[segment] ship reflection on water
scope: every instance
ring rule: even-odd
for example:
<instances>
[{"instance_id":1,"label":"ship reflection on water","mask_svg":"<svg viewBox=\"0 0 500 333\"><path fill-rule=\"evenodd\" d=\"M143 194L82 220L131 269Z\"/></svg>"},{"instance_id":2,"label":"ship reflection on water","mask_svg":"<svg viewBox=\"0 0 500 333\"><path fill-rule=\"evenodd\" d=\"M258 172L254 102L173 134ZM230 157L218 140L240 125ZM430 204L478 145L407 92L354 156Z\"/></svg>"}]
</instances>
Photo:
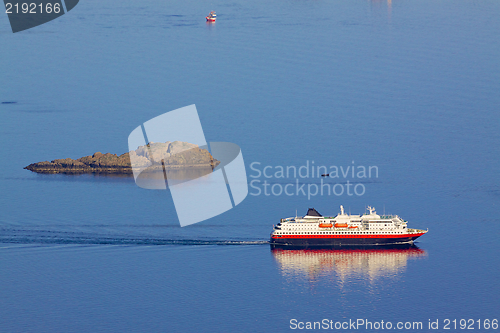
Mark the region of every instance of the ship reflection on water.
<instances>
[{"instance_id":1,"label":"ship reflection on water","mask_svg":"<svg viewBox=\"0 0 500 333\"><path fill-rule=\"evenodd\" d=\"M379 248L320 249L294 249L272 248L271 251L279 267L280 271L283 276L289 276L304 277L310 279L314 279L320 276L327 276L336 275L341 282L351 278L356 277L366 278L372 281L380 277L393 276L397 275L405 270L408 260L419 258L425 258L428 254L423 250L414 245L404 245Z\"/></svg>"}]
</instances>

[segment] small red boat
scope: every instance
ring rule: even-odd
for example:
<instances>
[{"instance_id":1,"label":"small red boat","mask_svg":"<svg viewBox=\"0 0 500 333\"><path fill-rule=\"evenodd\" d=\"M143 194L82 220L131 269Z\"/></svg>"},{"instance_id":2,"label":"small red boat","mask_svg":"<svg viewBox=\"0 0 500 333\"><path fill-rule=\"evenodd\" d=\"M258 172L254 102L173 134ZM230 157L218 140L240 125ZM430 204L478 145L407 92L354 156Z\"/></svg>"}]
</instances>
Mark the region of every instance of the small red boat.
<instances>
[{"instance_id":1,"label":"small red boat","mask_svg":"<svg viewBox=\"0 0 500 333\"><path fill-rule=\"evenodd\" d=\"M207 22L215 22L216 20L216 15L215 11L211 11L209 15L207 16L206 17Z\"/></svg>"}]
</instances>

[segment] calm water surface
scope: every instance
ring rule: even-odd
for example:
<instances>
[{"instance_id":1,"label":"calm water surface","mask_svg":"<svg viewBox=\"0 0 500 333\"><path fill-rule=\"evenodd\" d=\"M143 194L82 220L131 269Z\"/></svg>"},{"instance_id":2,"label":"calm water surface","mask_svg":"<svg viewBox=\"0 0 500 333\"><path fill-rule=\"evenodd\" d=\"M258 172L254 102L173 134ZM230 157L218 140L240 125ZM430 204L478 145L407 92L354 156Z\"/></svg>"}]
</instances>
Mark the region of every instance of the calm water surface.
<instances>
[{"instance_id":1,"label":"calm water surface","mask_svg":"<svg viewBox=\"0 0 500 333\"><path fill-rule=\"evenodd\" d=\"M0 332L278 332L290 330L290 320L307 321L363 319L388 322L423 322L425 332L429 321L439 320L441 332L444 319L499 319L500 211L499 161L500 151L500 45L498 41L500 5L497 1L340 1L216 2L186 1L174 4L154 1L107 3L87 0L56 21L12 35L6 15L0 22L2 60L0 94L0 103L1 130L0 169ZM207 140L234 142L241 147L250 179L267 180L249 167L253 161L263 166L301 166L307 163L328 166L378 166L378 177L348 180L365 185L365 195L269 196L252 193L232 211L191 226L180 229L170 192L141 190L129 177L38 175L22 169L30 163L67 157L76 158L97 152L126 153L128 135L137 125L158 115L191 104L197 107ZM341 204L353 213L363 213L365 205L374 205L379 213L397 213L416 227L430 230L413 247L404 249L362 250L272 251L266 242L273 225L284 217L304 214L309 206L325 214L337 214ZM206 25L204 18L212 8L218 12L218 22ZM269 184L295 183L295 179L271 178ZM301 184L321 184L317 178L300 179ZM323 179L331 185L347 179Z\"/></svg>"}]
</instances>

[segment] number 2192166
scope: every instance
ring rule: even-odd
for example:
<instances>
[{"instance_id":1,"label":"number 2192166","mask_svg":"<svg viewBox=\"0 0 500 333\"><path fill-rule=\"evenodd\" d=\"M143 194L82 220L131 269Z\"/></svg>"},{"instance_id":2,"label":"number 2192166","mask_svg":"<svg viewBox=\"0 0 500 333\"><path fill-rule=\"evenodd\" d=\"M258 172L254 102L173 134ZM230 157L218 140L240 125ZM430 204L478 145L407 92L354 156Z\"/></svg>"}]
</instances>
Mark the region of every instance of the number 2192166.
<instances>
[{"instance_id":1,"label":"number 2192166","mask_svg":"<svg viewBox=\"0 0 500 333\"><path fill-rule=\"evenodd\" d=\"M61 10L61 6L60 3L53 3L55 4L49 3L45 4L45 7L41 2L40 4L32 3L20 3L22 4L17 3L11 4L13 3L6 3L6 14L17 14L21 13L25 14L29 14L48 13L46 14L54 13L58 14Z\"/></svg>"},{"instance_id":2,"label":"number 2192166","mask_svg":"<svg viewBox=\"0 0 500 333\"><path fill-rule=\"evenodd\" d=\"M472 319L459 319L461 320L454 319L452 320L448 319L444 319L444 325L443 329L484 329L486 330L491 329L495 330L498 329L498 319L492 319L494 320L486 319L482 320L480 319L476 320Z\"/></svg>"}]
</instances>

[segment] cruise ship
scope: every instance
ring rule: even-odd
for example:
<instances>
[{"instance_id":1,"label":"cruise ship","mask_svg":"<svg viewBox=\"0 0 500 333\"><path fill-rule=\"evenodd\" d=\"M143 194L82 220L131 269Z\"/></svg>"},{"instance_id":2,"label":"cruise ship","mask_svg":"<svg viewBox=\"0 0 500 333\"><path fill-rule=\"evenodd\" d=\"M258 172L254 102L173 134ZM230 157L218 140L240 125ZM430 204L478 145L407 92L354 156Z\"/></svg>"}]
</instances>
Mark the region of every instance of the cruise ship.
<instances>
[{"instance_id":1,"label":"cruise ship","mask_svg":"<svg viewBox=\"0 0 500 333\"><path fill-rule=\"evenodd\" d=\"M310 208L304 217L293 217L282 219L274 228L270 240L272 246L363 246L386 245L410 243L429 231L425 230L408 228L407 221L396 215L378 215L373 207L368 206L368 213L361 215L354 215L346 214L343 206L340 206L340 214L334 217L324 217L313 208Z\"/></svg>"}]
</instances>

